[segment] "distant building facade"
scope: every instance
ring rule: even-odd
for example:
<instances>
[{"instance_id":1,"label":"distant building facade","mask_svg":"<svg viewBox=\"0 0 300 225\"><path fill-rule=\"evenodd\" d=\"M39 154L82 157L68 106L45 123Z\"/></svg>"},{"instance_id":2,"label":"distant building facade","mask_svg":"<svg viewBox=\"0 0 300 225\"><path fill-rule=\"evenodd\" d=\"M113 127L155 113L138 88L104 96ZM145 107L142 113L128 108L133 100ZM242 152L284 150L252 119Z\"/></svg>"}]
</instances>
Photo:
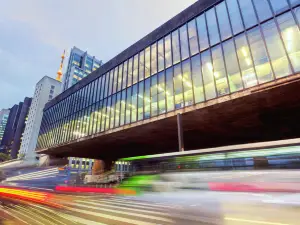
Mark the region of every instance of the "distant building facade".
<instances>
[{"instance_id":1,"label":"distant building facade","mask_svg":"<svg viewBox=\"0 0 300 225\"><path fill-rule=\"evenodd\" d=\"M8 118L10 110L8 109L2 109L0 112L0 145L4 134L4 133Z\"/></svg>"},{"instance_id":2,"label":"distant building facade","mask_svg":"<svg viewBox=\"0 0 300 225\"><path fill-rule=\"evenodd\" d=\"M93 56L91 56L85 51L80 50L80 49L74 46L71 50L68 63L67 69L65 75L64 73L62 91L64 91L69 88L88 75L93 71L100 67L102 63L102 61L97 59Z\"/></svg>"},{"instance_id":3,"label":"distant building facade","mask_svg":"<svg viewBox=\"0 0 300 225\"><path fill-rule=\"evenodd\" d=\"M10 155L12 159L16 159L18 155L20 147L22 141L22 137L25 127L28 114L29 110L32 100L32 98L25 97L24 102L20 102L20 103L13 106L10 110L10 111L5 129L1 143L1 151L2 151Z\"/></svg>"},{"instance_id":4,"label":"distant building facade","mask_svg":"<svg viewBox=\"0 0 300 225\"><path fill-rule=\"evenodd\" d=\"M36 156L35 151L34 152L36 145L39 131L43 114L43 110L46 103L60 93L61 89L61 82L47 76L44 76L36 85L35 90L32 101L29 111L28 118L26 124L25 130L23 135L21 147L19 153L25 156L25 158L32 158Z\"/></svg>"}]
</instances>

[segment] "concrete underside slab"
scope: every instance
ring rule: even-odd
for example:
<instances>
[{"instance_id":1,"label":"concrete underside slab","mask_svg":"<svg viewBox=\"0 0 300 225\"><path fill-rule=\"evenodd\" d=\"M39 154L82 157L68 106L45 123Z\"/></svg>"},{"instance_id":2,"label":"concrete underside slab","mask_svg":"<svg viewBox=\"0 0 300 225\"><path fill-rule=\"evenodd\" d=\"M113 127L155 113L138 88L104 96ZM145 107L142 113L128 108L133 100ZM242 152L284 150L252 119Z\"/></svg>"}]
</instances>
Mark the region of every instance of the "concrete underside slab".
<instances>
[{"instance_id":1,"label":"concrete underside slab","mask_svg":"<svg viewBox=\"0 0 300 225\"><path fill-rule=\"evenodd\" d=\"M115 159L123 157L179 151L178 150L177 124L176 117L176 113L182 113L183 130L185 150L189 150L229 145L300 137L300 75L296 75L265 84L236 93L193 106L155 118L129 125L103 133L94 135L51 148L39 150L39 153L44 153L59 157L71 156L91 158L108 159Z\"/></svg>"}]
</instances>

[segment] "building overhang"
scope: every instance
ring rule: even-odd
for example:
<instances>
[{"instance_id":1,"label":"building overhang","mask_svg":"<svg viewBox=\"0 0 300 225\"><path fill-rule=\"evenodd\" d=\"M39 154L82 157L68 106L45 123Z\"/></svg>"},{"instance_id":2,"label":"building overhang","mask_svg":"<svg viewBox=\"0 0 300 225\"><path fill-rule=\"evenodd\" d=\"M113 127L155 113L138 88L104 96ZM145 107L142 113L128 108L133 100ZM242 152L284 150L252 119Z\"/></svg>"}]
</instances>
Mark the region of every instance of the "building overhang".
<instances>
[{"instance_id":1,"label":"building overhang","mask_svg":"<svg viewBox=\"0 0 300 225\"><path fill-rule=\"evenodd\" d=\"M64 144L45 149L38 150L37 153L52 155L58 157L64 157L68 156L103 159L114 159L139 155L164 153L178 151L178 139L176 114L182 113L182 120L185 150L190 150L228 145L267 141L300 137L300 123L298 123L300 112L300 74L298 74L267 83L232 94L182 109L154 118L146 120L78 139Z\"/></svg>"}]
</instances>

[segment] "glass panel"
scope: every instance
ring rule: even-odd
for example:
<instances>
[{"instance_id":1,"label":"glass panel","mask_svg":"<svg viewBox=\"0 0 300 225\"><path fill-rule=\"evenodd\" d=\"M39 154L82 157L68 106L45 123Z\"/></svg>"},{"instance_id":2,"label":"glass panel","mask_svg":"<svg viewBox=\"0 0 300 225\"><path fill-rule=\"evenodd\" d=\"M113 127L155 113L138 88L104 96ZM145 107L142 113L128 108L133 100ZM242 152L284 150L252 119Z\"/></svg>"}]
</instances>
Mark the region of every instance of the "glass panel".
<instances>
[{"instance_id":1,"label":"glass panel","mask_svg":"<svg viewBox=\"0 0 300 225\"><path fill-rule=\"evenodd\" d=\"M242 73L242 77L244 84L246 88L251 87L255 85L257 85L257 81L255 72L253 67L253 63L251 57L249 48L247 42L247 38L246 40L245 34L240 34L242 35L237 36L235 40L236 41L236 45L238 57Z\"/></svg>"},{"instance_id":2,"label":"glass panel","mask_svg":"<svg viewBox=\"0 0 300 225\"><path fill-rule=\"evenodd\" d=\"M183 26L179 28L180 35L181 55L181 60L183 60L189 57L189 49L188 42L187 27L188 26L184 25Z\"/></svg>"},{"instance_id":3,"label":"glass panel","mask_svg":"<svg viewBox=\"0 0 300 225\"><path fill-rule=\"evenodd\" d=\"M113 86L113 94L116 93L117 89L118 81L118 67L115 67L114 71Z\"/></svg>"},{"instance_id":4,"label":"glass panel","mask_svg":"<svg viewBox=\"0 0 300 225\"><path fill-rule=\"evenodd\" d=\"M175 66L174 67L174 75L173 79L174 85L175 103L175 109L176 109L184 107L183 98L183 91L182 80L181 65L179 64Z\"/></svg>"},{"instance_id":5,"label":"glass panel","mask_svg":"<svg viewBox=\"0 0 300 225\"><path fill-rule=\"evenodd\" d=\"M127 86L127 76L128 68L127 70L128 66L128 61L127 61L123 63L123 76L122 81L123 79L122 84L122 89L125 89Z\"/></svg>"},{"instance_id":6,"label":"glass panel","mask_svg":"<svg viewBox=\"0 0 300 225\"><path fill-rule=\"evenodd\" d=\"M205 15L203 14L196 18L198 19L196 19L198 34L198 38L200 47L200 51L204 50L204 49L208 48L209 45L208 36L206 24Z\"/></svg>"},{"instance_id":7,"label":"glass panel","mask_svg":"<svg viewBox=\"0 0 300 225\"><path fill-rule=\"evenodd\" d=\"M268 0L253 0L254 4L255 7L258 15L259 21L261 22L267 19L272 17L272 12L270 6L268 2Z\"/></svg>"},{"instance_id":8,"label":"glass panel","mask_svg":"<svg viewBox=\"0 0 300 225\"><path fill-rule=\"evenodd\" d=\"M283 11L288 9L289 8L288 4L286 0L270 0L271 5L275 14L277 14Z\"/></svg>"},{"instance_id":9,"label":"glass panel","mask_svg":"<svg viewBox=\"0 0 300 225\"><path fill-rule=\"evenodd\" d=\"M271 60L273 68L275 75L276 78L282 77L291 74L291 70L290 67L284 48L274 21L272 20L262 25L263 32L265 37L268 50Z\"/></svg>"},{"instance_id":10,"label":"glass panel","mask_svg":"<svg viewBox=\"0 0 300 225\"><path fill-rule=\"evenodd\" d=\"M282 37L287 51L291 61L293 67L295 72L296 72L300 71L300 41L299 43L300 38L298 26L296 24L291 13L289 12L287 13L282 15L278 17L278 21ZM298 12L299 8L297 8Z\"/></svg>"},{"instance_id":11,"label":"glass panel","mask_svg":"<svg viewBox=\"0 0 300 225\"><path fill-rule=\"evenodd\" d=\"M232 36L232 34L229 19L227 12L227 10L225 2L219 3L216 7L217 16L220 30L221 35L221 39L224 40Z\"/></svg>"},{"instance_id":12,"label":"glass panel","mask_svg":"<svg viewBox=\"0 0 300 225\"><path fill-rule=\"evenodd\" d=\"M133 84L137 83L138 79L138 70L139 62L138 55L137 53L134 57L133 68Z\"/></svg>"},{"instance_id":13,"label":"glass panel","mask_svg":"<svg viewBox=\"0 0 300 225\"><path fill-rule=\"evenodd\" d=\"M246 28L248 28L257 24L257 21L255 13L251 0L239 0L241 10L244 22Z\"/></svg>"},{"instance_id":14,"label":"glass panel","mask_svg":"<svg viewBox=\"0 0 300 225\"><path fill-rule=\"evenodd\" d=\"M164 46L163 39L161 39L158 43L158 71L162 71L164 68Z\"/></svg>"},{"instance_id":15,"label":"glass panel","mask_svg":"<svg viewBox=\"0 0 300 225\"><path fill-rule=\"evenodd\" d=\"M202 66L202 71L204 83L204 87L205 91L206 99L207 100L217 97L215 87L213 73L213 66L211 62L211 56L209 50L207 50L201 54Z\"/></svg>"},{"instance_id":16,"label":"glass panel","mask_svg":"<svg viewBox=\"0 0 300 225\"><path fill-rule=\"evenodd\" d=\"M100 92L101 92L100 97L101 101L104 97L105 83L106 74L105 73L102 77L101 89Z\"/></svg>"},{"instance_id":17,"label":"glass panel","mask_svg":"<svg viewBox=\"0 0 300 225\"><path fill-rule=\"evenodd\" d=\"M165 113L166 111L166 107L165 98L166 100L165 93L165 79L164 72L160 72L158 75L158 83L157 87L158 91L158 105L159 111L158 109L159 114Z\"/></svg>"},{"instance_id":18,"label":"glass panel","mask_svg":"<svg viewBox=\"0 0 300 225\"><path fill-rule=\"evenodd\" d=\"M124 125L125 123L125 116L126 100L126 90L123 90L122 93L121 100L120 119L120 126Z\"/></svg>"},{"instance_id":19,"label":"glass panel","mask_svg":"<svg viewBox=\"0 0 300 225\"><path fill-rule=\"evenodd\" d=\"M103 103L101 111L102 110L101 116L102 114L101 119L101 130L99 131L103 132L105 129L105 123L107 115L106 114L106 105L107 99L105 99L104 98Z\"/></svg>"},{"instance_id":20,"label":"glass panel","mask_svg":"<svg viewBox=\"0 0 300 225\"><path fill-rule=\"evenodd\" d=\"M144 69L145 64L144 66L145 58L144 51L141 51L139 55L139 81L143 80L144 78L144 70L145 68Z\"/></svg>"},{"instance_id":21,"label":"glass panel","mask_svg":"<svg viewBox=\"0 0 300 225\"><path fill-rule=\"evenodd\" d=\"M190 60L189 59L183 62L182 63L182 79L184 94L184 105L187 106L192 105L194 102L193 91L192 87L191 70Z\"/></svg>"},{"instance_id":22,"label":"glass panel","mask_svg":"<svg viewBox=\"0 0 300 225\"><path fill-rule=\"evenodd\" d=\"M171 35L169 35L164 38L165 52L165 60L166 68L170 67L172 65L172 61L171 46Z\"/></svg>"},{"instance_id":23,"label":"glass panel","mask_svg":"<svg viewBox=\"0 0 300 225\"><path fill-rule=\"evenodd\" d=\"M111 98L110 96L107 100L106 115L105 130L108 130L110 127L110 122L111 106Z\"/></svg>"},{"instance_id":24,"label":"glass panel","mask_svg":"<svg viewBox=\"0 0 300 225\"><path fill-rule=\"evenodd\" d=\"M150 47L149 47L145 49L145 78L149 77L150 75Z\"/></svg>"},{"instance_id":25,"label":"glass panel","mask_svg":"<svg viewBox=\"0 0 300 225\"><path fill-rule=\"evenodd\" d=\"M133 63L133 58L130 58L128 64L128 70L127 83L127 87L131 86L132 84L133 73L132 69Z\"/></svg>"},{"instance_id":26,"label":"glass panel","mask_svg":"<svg viewBox=\"0 0 300 225\"><path fill-rule=\"evenodd\" d=\"M206 12L207 23L209 35L210 43L211 46L216 44L220 42L218 27L218 26L215 13L215 9L213 8Z\"/></svg>"},{"instance_id":27,"label":"glass panel","mask_svg":"<svg viewBox=\"0 0 300 225\"><path fill-rule=\"evenodd\" d=\"M101 122L102 110L101 112L102 108L102 103L104 102L100 101L102 102L99 102L96 109L97 111L96 110L97 122L96 130L95 134L96 133L100 132L101 128Z\"/></svg>"},{"instance_id":28,"label":"glass panel","mask_svg":"<svg viewBox=\"0 0 300 225\"><path fill-rule=\"evenodd\" d=\"M144 119L146 119L150 118L150 102L151 104L150 95L150 87L151 85L150 78L149 78L145 80L145 84L144 97Z\"/></svg>"},{"instance_id":29,"label":"glass panel","mask_svg":"<svg viewBox=\"0 0 300 225\"><path fill-rule=\"evenodd\" d=\"M300 4L300 0L290 0L291 5L294 6L298 4Z\"/></svg>"},{"instance_id":30,"label":"glass panel","mask_svg":"<svg viewBox=\"0 0 300 225\"><path fill-rule=\"evenodd\" d=\"M143 110L144 102L144 82L140 82L139 84L138 99L138 120L142 120L143 118L144 108Z\"/></svg>"},{"instance_id":31,"label":"glass panel","mask_svg":"<svg viewBox=\"0 0 300 225\"><path fill-rule=\"evenodd\" d=\"M116 96L117 95L113 95L112 98L110 112L111 112L110 115L110 129L114 128L114 122L115 124L114 118L115 112Z\"/></svg>"},{"instance_id":32,"label":"glass panel","mask_svg":"<svg viewBox=\"0 0 300 225\"><path fill-rule=\"evenodd\" d=\"M196 55L191 59L192 67L192 76L194 91L195 103L203 102L205 100L204 96L203 83L201 71L200 56L201 55Z\"/></svg>"},{"instance_id":33,"label":"glass panel","mask_svg":"<svg viewBox=\"0 0 300 225\"><path fill-rule=\"evenodd\" d=\"M130 123L131 115L131 111L132 107L131 102L131 92L132 88L130 86L127 90L126 103L126 115L125 124L129 124Z\"/></svg>"},{"instance_id":34,"label":"glass panel","mask_svg":"<svg viewBox=\"0 0 300 225\"><path fill-rule=\"evenodd\" d=\"M166 94L167 106L167 110L168 112L174 110L174 97L173 80L173 69L172 67L166 70Z\"/></svg>"},{"instance_id":35,"label":"glass panel","mask_svg":"<svg viewBox=\"0 0 300 225\"><path fill-rule=\"evenodd\" d=\"M233 31L233 34L236 34L242 31L244 28L242 21L240 12L239 7L237 1L238 0L226 0L228 10L231 23Z\"/></svg>"},{"instance_id":36,"label":"glass panel","mask_svg":"<svg viewBox=\"0 0 300 225\"><path fill-rule=\"evenodd\" d=\"M173 60L173 64L175 64L179 62L180 60L180 50L179 39L178 30L177 30L173 32L172 33L172 50Z\"/></svg>"},{"instance_id":37,"label":"glass panel","mask_svg":"<svg viewBox=\"0 0 300 225\"><path fill-rule=\"evenodd\" d=\"M273 75L269 61L263 41L259 28L256 28L248 32L248 34L249 42L252 53L253 58L256 71L259 83L263 83L269 81L273 79Z\"/></svg>"},{"instance_id":38,"label":"glass panel","mask_svg":"<svg viewBox=\"0 0 300 225\"><path fill-rule=\"evenodd\" d=\"M135 84L132 88L132 100L131 107L132 105L131 109L132 107L131 118L131 122L135 122L137 119L137 84Z\"/></svg>"},{"instance_id":39,"label":"glass panel","mask_svg":"<svg viewBox=\"0 0 300 225\"><path fill-rule=\"evenodd\" d=\"M113 76L114 78L113 74L114 76L113 72L115 71L111 70L109 73L109 78L110 76L109 83L109 88L108 95L109 97L112 93L113 85Z\"/></svg>"},{"instance_id":40,"label":"glass panel","mask_svg":"<svg viewBox=\"0 0 300 225\"><path fill-rule=\"evenodd\" d=\"M199 51L198 40L197 33L196 22L197 21L193 20L188 23L188 33L189 41L190 51L190 55L193 55L198 53Z\"/></svg>"},{"instance_id":41,"label":"glass panel","mask_svg":"<svg viewBox=\"0 0 300 225\"><path fill-rule=\"evenodd\" d=\"M220 45L218 45L212 49L213 69L214 72L213 72L215 80L217 91L218 96L221 96L229 93L229 89L227 79L225 67L223 58L222 49Z\"/></svg>"},{"instance_id":42,"label":"glass panel","mask_svg":"<svg viewBox=\"0 0 300 225\"><path fill-rule=\"evenodd\" d=\"M241 76L237 59L237 57L234 44L232 39L227 41L223 44L226 68L227 68L228 79L230 87L230 91L233 92L243 89L243 86Z\"/></svg>"},{"instance_id":43,"label":"glass panel","mask_svg":"<svg viewBox=\"0 0 300 225\"><path fill-rule=\"evenodd\" d=\"M121 93L120 91L117 95L116 101L115 112L115 122L114 127L118 127L120 122L120 116L121 100Z\"/></svg>"},{"instance_id":44,"label":"glass panel","mask_svg":"<svg viewBox=\"0 0 300 225\"><path fill-rule=\"evenodd\" d=\"M155 75L151 77L151 90L150 88L151 94L151 117L156 116L158 112L158 108L157 93L157 75Z\"/></svg>"},{"instance_id":45,"label":"glass panel","mask_svg":"<svg viewBox=\"0 0 300 225\"><path fill-rule=\"evenodd\" d=\"M156 72L157 74L157 48L156 43L152 45L151 48L151 75L155 74Z\"/></svg>"},{"instance_id":46,"label":"glass panel","mask_svg":"<svg viewBox=\"0 0 300 225\"><path fill-rule=\"evenodd\" d=\"M120 91L122 88L122 73L123 67L122 69L123 64L120 64L118 68L118 78L117 91Z\"/></svg>"}]
</instances>

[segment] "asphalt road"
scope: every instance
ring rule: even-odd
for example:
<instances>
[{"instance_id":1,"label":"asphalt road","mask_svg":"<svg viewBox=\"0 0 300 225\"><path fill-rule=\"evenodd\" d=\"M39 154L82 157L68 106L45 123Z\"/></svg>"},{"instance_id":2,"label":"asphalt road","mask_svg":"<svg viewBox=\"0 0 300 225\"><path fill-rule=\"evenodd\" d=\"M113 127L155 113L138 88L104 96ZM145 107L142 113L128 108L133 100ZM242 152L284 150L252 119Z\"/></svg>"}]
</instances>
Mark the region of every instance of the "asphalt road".
<instances>
[{"instance_id":1,"label":"asphalt road","mask_svg":"<svg viewBox=\"0 0 300 225\"><path fill-rule=\"evenodd\" d=\"M63 209L57 209L34 203L1 198L1 205L0 216L1 224L24 224L35 225L50 224L54 225L65 224L126 224L147 225L170 224L197 224L204 225L213 224L236 225L247 225L251 224L258 225L298 225L300 220L300 194L263 194L218 192L190 191L181 192L159 193L150 193L140 196L124 197L126 196L104 195L62 195L68 197L72 197L72 201L67 201L60 202L67 208Z\"/></svg>"}]
</instances>

